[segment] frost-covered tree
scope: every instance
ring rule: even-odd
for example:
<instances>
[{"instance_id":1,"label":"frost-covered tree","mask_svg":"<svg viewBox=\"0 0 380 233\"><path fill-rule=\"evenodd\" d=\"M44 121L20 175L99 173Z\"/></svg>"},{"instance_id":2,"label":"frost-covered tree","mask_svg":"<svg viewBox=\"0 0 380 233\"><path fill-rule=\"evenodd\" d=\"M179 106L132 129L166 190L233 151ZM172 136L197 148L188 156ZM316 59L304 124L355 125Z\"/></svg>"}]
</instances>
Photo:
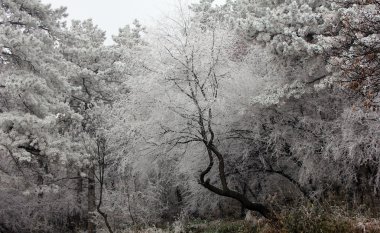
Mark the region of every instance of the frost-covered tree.
<instances>
[{"instance_id":1,"label":"frost-covered tree","mask_svg":"<svg viewBox=\"0 0 380 233\"><path fill-rule=\"evenodd\" d=\"M68 81L71 73L67 63L58 49L59 41L62 35L64 8L54 10L38 1L1 1L1 21L0 25L1 35L0 42L1 46L1 106L0 121L2 126L1 135L2 166L5 172L2 177L5 182L1 200L14 199L11 203L2 202L1 223L11 232L25 232L48 228L56 230L70 225L69 221L58 221L58 219L70 219L77 211L76 206L71 204L75 196L69 189L60 186L59 178L65 177L66 169L65 165L71 163L72 159L82 152L78 145L63 133L68 123L62 116L70 114L71 128L75 132L75 127L80 124L82 117L71 110L68 99L72 87ZM58 210L62 210L54 213L45 208L49 206ZM22 208L16 207L17 203L23 203ZM12 215L17 215L17 222ZM12 179L18 182L10 182ZM68 201L69 205L63 203Z\"/></svg>"},{"instance_id":2,"label":"frost-covered tree","mask_svg":"<svg viewBox=\"0 0 380 233\"><path fill-rule=\"evenodd\" d=\"M379 104L379 54L379 33L380 21L379 17L380 11L380 1L337 1L337 4L341 7L340 12L340 18L342 26L339 34L344 38L343 47L335 52L331 60L332 65L338 66L338 74L342 83L357 95L367 110L369 109L376 110Z\"/></svg>"},{"instance_id":3,"label":"frost-covered tree","mask_svg":"<svg viewBox=\"0 0 380 233\"><path fill-rule=\"evenodd\" d=\"M198 4L193 5L193 9L201 19L207 22L218 20L223 22L230 27L234 29L248 41L264 44L277 54L285 58L286 62L294 67L300 66L302 71L301 80L307 84L318 84L318 88L332 82L336 82L358 94L361 100L367 108L377 104L378 88L378 69L378 37L377 32L379 21L377 16L379 12L379 1L310 1L306 0L262 1L258 0L252 1L238 0L228 2L221 6L213 6L212 1L202 1Z\"/></svg>"},{"instance_id":4,"label":"frost-covered tree","mask_svg":"<svg viewBox=\"0 0 380 233\"><path fill-rule=\"evenodd\" d=\"M161 37L163 54L162 61L167 67L164 73L165 80L169 85L167 104L172 113L171 123L163 124L162 130L168 144L174 146L186 145L191 150L202 145L204 156L208 159L207 166L203 163L198 179L199 184L213 193L236 200L242 204L245 208L256 211L268 218L275 219L274 215L268 206L252 201L233 187L226 175L226 170L229 165L226 160L228 156L222 149L224 129L229 122L228 118L233 118L233 113L225 108L224 101L228 94L220 92L227 83L223 80L229 78L229 71L233 62L228 59L229 46L234 37L228 37L228 32L216 27L204 31L197 22L189 20L183 13L178 20L174 20L176 24L171 28L163 28L165 35Z\"/></svg>"},{"instance_id":5,"label":"frost-covered tree","mask_svg":"<svg viewBox=\"0 0 380 233\"><path fill-rule=\"evenodd\" d=\"M342 85L350 88L364 97L365 106L370 107L377 103L377 45L378 3L373 1L229 1L221 6L214 6L211 1L202 1L192 7L197 16L203 23L205 30L212 28L215 22L224 22L225 27L233 29L243 38L235 47L242 59L248 59L250 46L262 45L277 57L276 64L282 64L286 69L278 70L279 79L267 81L274 83L263 93L257 92L250 95L251 101L244 113L261 109L267 116L258 113L256 122L260 122L268 116L268 125L261 125L260 131L253 130L250 124L233 133L233 137L248 140L247 145L251 160L247 160L248 172L263 172L262 168L258 169L251 154L264 149L269 157L264 160L264 171L287 167L291 166L298 174L288 173L295 184L308 193L319 195L324 192L331 191L331 186L338 187L340 193L361 195L355 180L360 178L361 189L377 189L376 180L378 176L377 161L372 159L377 150L372 144L371 138L379 138L368 129L376 129L378 124L377 112L366 113L352 107L356 100L338 90ZM369 150L355 148L357 157L351 160L343 155L348 152L344 149L357 144L342 139L348 139L347 132L354 130L355 126L349 127L341 122L355 122L360 114L363 118L361 122L369 131L363 130L370 136L360 141L369 146ZM282 108L291 108L295 118L289 121L281 118L288 115L283 112ZM315 109L310 109L306 115L302 101L309 103L315 101ZM327 95L336 106L324 107L324 99L319 95ZM297 138L304 133L300 129L308 131L310 135ZM266 142L261 149L253 149L262 142ZM311 129L308 125L301 126L297 122L309 122ZM277 125L276 120L284 121L284 126ZM333 171L338 172L336 176L325 175ZM292 142L282 143L294 137L298 139ZM304 152L295 154L293 147ZM300 143L304 138L307 142L307 146ZM273 155L275 167L270 164ZM264 108L258 107L257 103L264 104ZM340 102L339 98L345 98L346 102ZM273 135L272 139L268 139L265 135ZM362 161L365 157L369 163ZM258 85L251 79L253 85ZM328 96L325 92L332 92ZM314 134L314 139L309 138Z\"/></svg>"},{"instance_id":6,"label":"frost-covered tree","mask_svg":"<svg viewBox=\"0 0 380 233\"><path fill-rule=\"evenodd\" d=\"M132 78L139 71L136 63L138 51L134 47L138 46L143 41L139 38L140 29L135 30L133 36L126 34L128 27L124 28L117 37L118 44L110 46L104 46L105 37L105 33L93 24L91 20L81 21L73 21L70 29L65 32L65 40L60 44L60 48L65 57L73 66L73 75L70 80L71 84L77 88L71 92L71 98L70 103L73 108L84 117L82 124L83 135L77 135L77 140L82 139L88 150L87 158L90 162L87 167L81 167L87 171L88 175L87 179L91 182L91 187L88 191L88 204L87 208L91 213L96 211L104 218L106 225L110 232L112 231L107 218L107 213L102 210L101 206L104 202L104 198L107 185L107 177L106 171L108 166L118 159L112 160L112 149L107 149L115 147L112 135L114 132L109 132L120 126L110 120L115 119L105 111L106 109L112 112L111 106L121 99L126 98L129 91L127 83L128 79ZM98 181L99 192L97 200L95 193L95 181ZM108 148L103 150L98 151L99 148ZM122 139L129 140L128 138L122 136ZM136 22L136 28L141 26ZM90 223L90 228L94 227Z\"/></svg>"},{"instance_id":7,"label":"frost-covered tree","mask_svg":"<svg viewBox=\"0 0 380 233\"><path fill-rule=\"evenodd\" d=\"M380 180L378 92L379 28L379 1L253 0L230 0L219 6L212 0L201 0L187 8L179 3L179 16L169 17L154 28L147 30L137 21L120 29L118 34L113 36L114 45L104 46L105 33L90 20L74 21L67 28L64 22L65 8L54 9L37 1L0 0L0 232L63 232L83 230L93 232L106 229L110 232L123 231L134 225L149 225L196 217L212 219L229 216L243 216L246 209L257 211L268 218L277 219L276 215L302 200L316 204L328 202L353 208L365 204L371 209L379 199Z\"/></svg>"}]
</instances>

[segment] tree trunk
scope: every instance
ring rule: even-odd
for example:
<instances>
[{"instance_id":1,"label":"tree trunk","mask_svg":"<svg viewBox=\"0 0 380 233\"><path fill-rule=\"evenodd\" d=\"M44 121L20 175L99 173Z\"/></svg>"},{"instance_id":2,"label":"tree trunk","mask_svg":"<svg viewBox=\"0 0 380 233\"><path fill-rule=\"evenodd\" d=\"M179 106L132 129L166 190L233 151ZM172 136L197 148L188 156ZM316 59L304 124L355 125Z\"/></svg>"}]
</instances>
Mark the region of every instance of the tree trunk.
<instances>
[{"instance_id":1,"label":"tree trunk","mask_svg":"<svg viewBox=\"0 0 380 233\"><path fill-rule=\"evenodd\" d=\"M249 210L258 212L266 218L273 221L277 221L277 217L270 208L260 203L256 203L252 202L244 195L236 191L232 190L228 187L228 183L225 175L224 166L224 159L222 154L213 143L205 143L208 152L209 160L209 166L200 175L200 184L209 190L217 194L225 197L229 197L236 200L240 202L243 207ZM205 176L211 169L214 163L213 160L213 155L215 155L218 160L218 175L222 186L223 187L219 188L211 184L209 179L204 180Z\"/></svg>"},{"instance_id":2,"label":"tree trunk","mask_svg":"<svg viewBox=\"0 0 380 233\"><path fill-rule=\"evenodd\" d=\"M76 228L80 228L85 227L81 224L82 222L83 211L82 206L82 201L83 183L83 179L81 176L82 171L78 171L77 174L79 178L77 179L76 188L76 193L77 197L76 198L77 206L79 207L79 211L74 214L73 219L74 227Z\"/></svg>"},{"instance_id":3,"label":"tree trunk","mask_svg":"<svg viewBox=\"0 0 380 233\"><path fill-rule=\"evenodd\" d=\"M88 223L87 227L88 233L96 233L96 226L93 222L92 220L94 213L96 210L96 205L95 186L95 168L96 167L92 166L89 168L88 177Z\"/></svg>"}]
</instances>

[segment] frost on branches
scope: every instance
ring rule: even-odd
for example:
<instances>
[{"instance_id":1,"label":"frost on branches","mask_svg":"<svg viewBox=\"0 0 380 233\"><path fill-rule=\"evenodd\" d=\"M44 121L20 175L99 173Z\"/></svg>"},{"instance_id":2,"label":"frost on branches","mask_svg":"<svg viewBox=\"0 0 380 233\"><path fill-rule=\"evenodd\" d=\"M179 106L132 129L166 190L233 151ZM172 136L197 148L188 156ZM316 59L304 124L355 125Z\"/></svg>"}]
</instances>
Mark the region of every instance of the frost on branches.
<instances>
[{"instance_id":1,"label":"frost on branches","mask_svg":"<svg viewBox=\"0 0 380 233\"><path fill-rule=\"evenodd\" d=\"M324 1L310 0L229 0L220 6L212 0L202 0L188 7L181 3L177 6L178 14L160 21L156 27L146 28L137 21L120 29L112 45L105 45L105 32L90 20L73 20L68 28L65 22L65 8L53 9L37 0L0 0L0 232L124 232L139 226L159 225L188 220L199 219L240 218L250 209L276 223L296 206L315 206L334 205L353 213L364 206L371 212L378 213L380 184L379 51L380 2L376 0Z\"/></svg>"}]
</instances>

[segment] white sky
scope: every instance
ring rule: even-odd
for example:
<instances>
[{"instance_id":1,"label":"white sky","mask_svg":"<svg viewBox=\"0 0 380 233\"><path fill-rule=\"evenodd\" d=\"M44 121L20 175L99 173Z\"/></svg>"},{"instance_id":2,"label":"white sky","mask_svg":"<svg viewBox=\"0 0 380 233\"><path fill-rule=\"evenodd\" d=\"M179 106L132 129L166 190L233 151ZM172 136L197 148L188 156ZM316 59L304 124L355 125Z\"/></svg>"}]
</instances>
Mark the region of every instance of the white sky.
<instances>
[{"instance_id":1,"label":"white sky","mask_svg":"<svg viewBox=\"0 0 380 233\"><path fill-rule=\"evenodd\" d=\"M107 31L107 44L111 43L111 35L117 34L119 28L132 23L134 19L138 19L143 25L152 25L155 19L159 18L164 14L170 12L174 5L178 4L178 0L40 0L44 3L50 3L54 7L66 6L69 16L68 20L75 19L82 20L92 18L95 24L96 24L103 30ZM190 2L199 2L196 0L190 0ZM215 2L223 2L223 0L218 0Z\"/></svg>"}]
</instances>

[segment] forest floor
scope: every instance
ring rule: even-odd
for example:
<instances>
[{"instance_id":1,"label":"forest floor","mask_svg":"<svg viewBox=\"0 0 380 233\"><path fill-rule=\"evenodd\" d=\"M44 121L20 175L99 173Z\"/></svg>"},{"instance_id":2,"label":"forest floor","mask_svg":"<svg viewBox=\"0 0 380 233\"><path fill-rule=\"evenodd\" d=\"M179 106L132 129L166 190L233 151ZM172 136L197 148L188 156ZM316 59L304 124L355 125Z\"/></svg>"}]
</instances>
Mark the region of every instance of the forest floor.
<instances>
[{"instance_id":1,"label":"forest floor","mask_svg":"<svg viewBox=\"0 0 380 233\"><path fill-rule=\"evenodd\" d=\"M260 219L252 221L240 220L218 220L207 222L190 222L186 224L179 223L171 225L170 229L151 228L128 232L129 233L380 233L380 219L349 219L343 218L339 221L332 219L325 219L321 221L317 219L313 222L294 219L295 220L288 219L281 222L282 227L275 227L266 220Z\"/></svg>"}]
</instances>

